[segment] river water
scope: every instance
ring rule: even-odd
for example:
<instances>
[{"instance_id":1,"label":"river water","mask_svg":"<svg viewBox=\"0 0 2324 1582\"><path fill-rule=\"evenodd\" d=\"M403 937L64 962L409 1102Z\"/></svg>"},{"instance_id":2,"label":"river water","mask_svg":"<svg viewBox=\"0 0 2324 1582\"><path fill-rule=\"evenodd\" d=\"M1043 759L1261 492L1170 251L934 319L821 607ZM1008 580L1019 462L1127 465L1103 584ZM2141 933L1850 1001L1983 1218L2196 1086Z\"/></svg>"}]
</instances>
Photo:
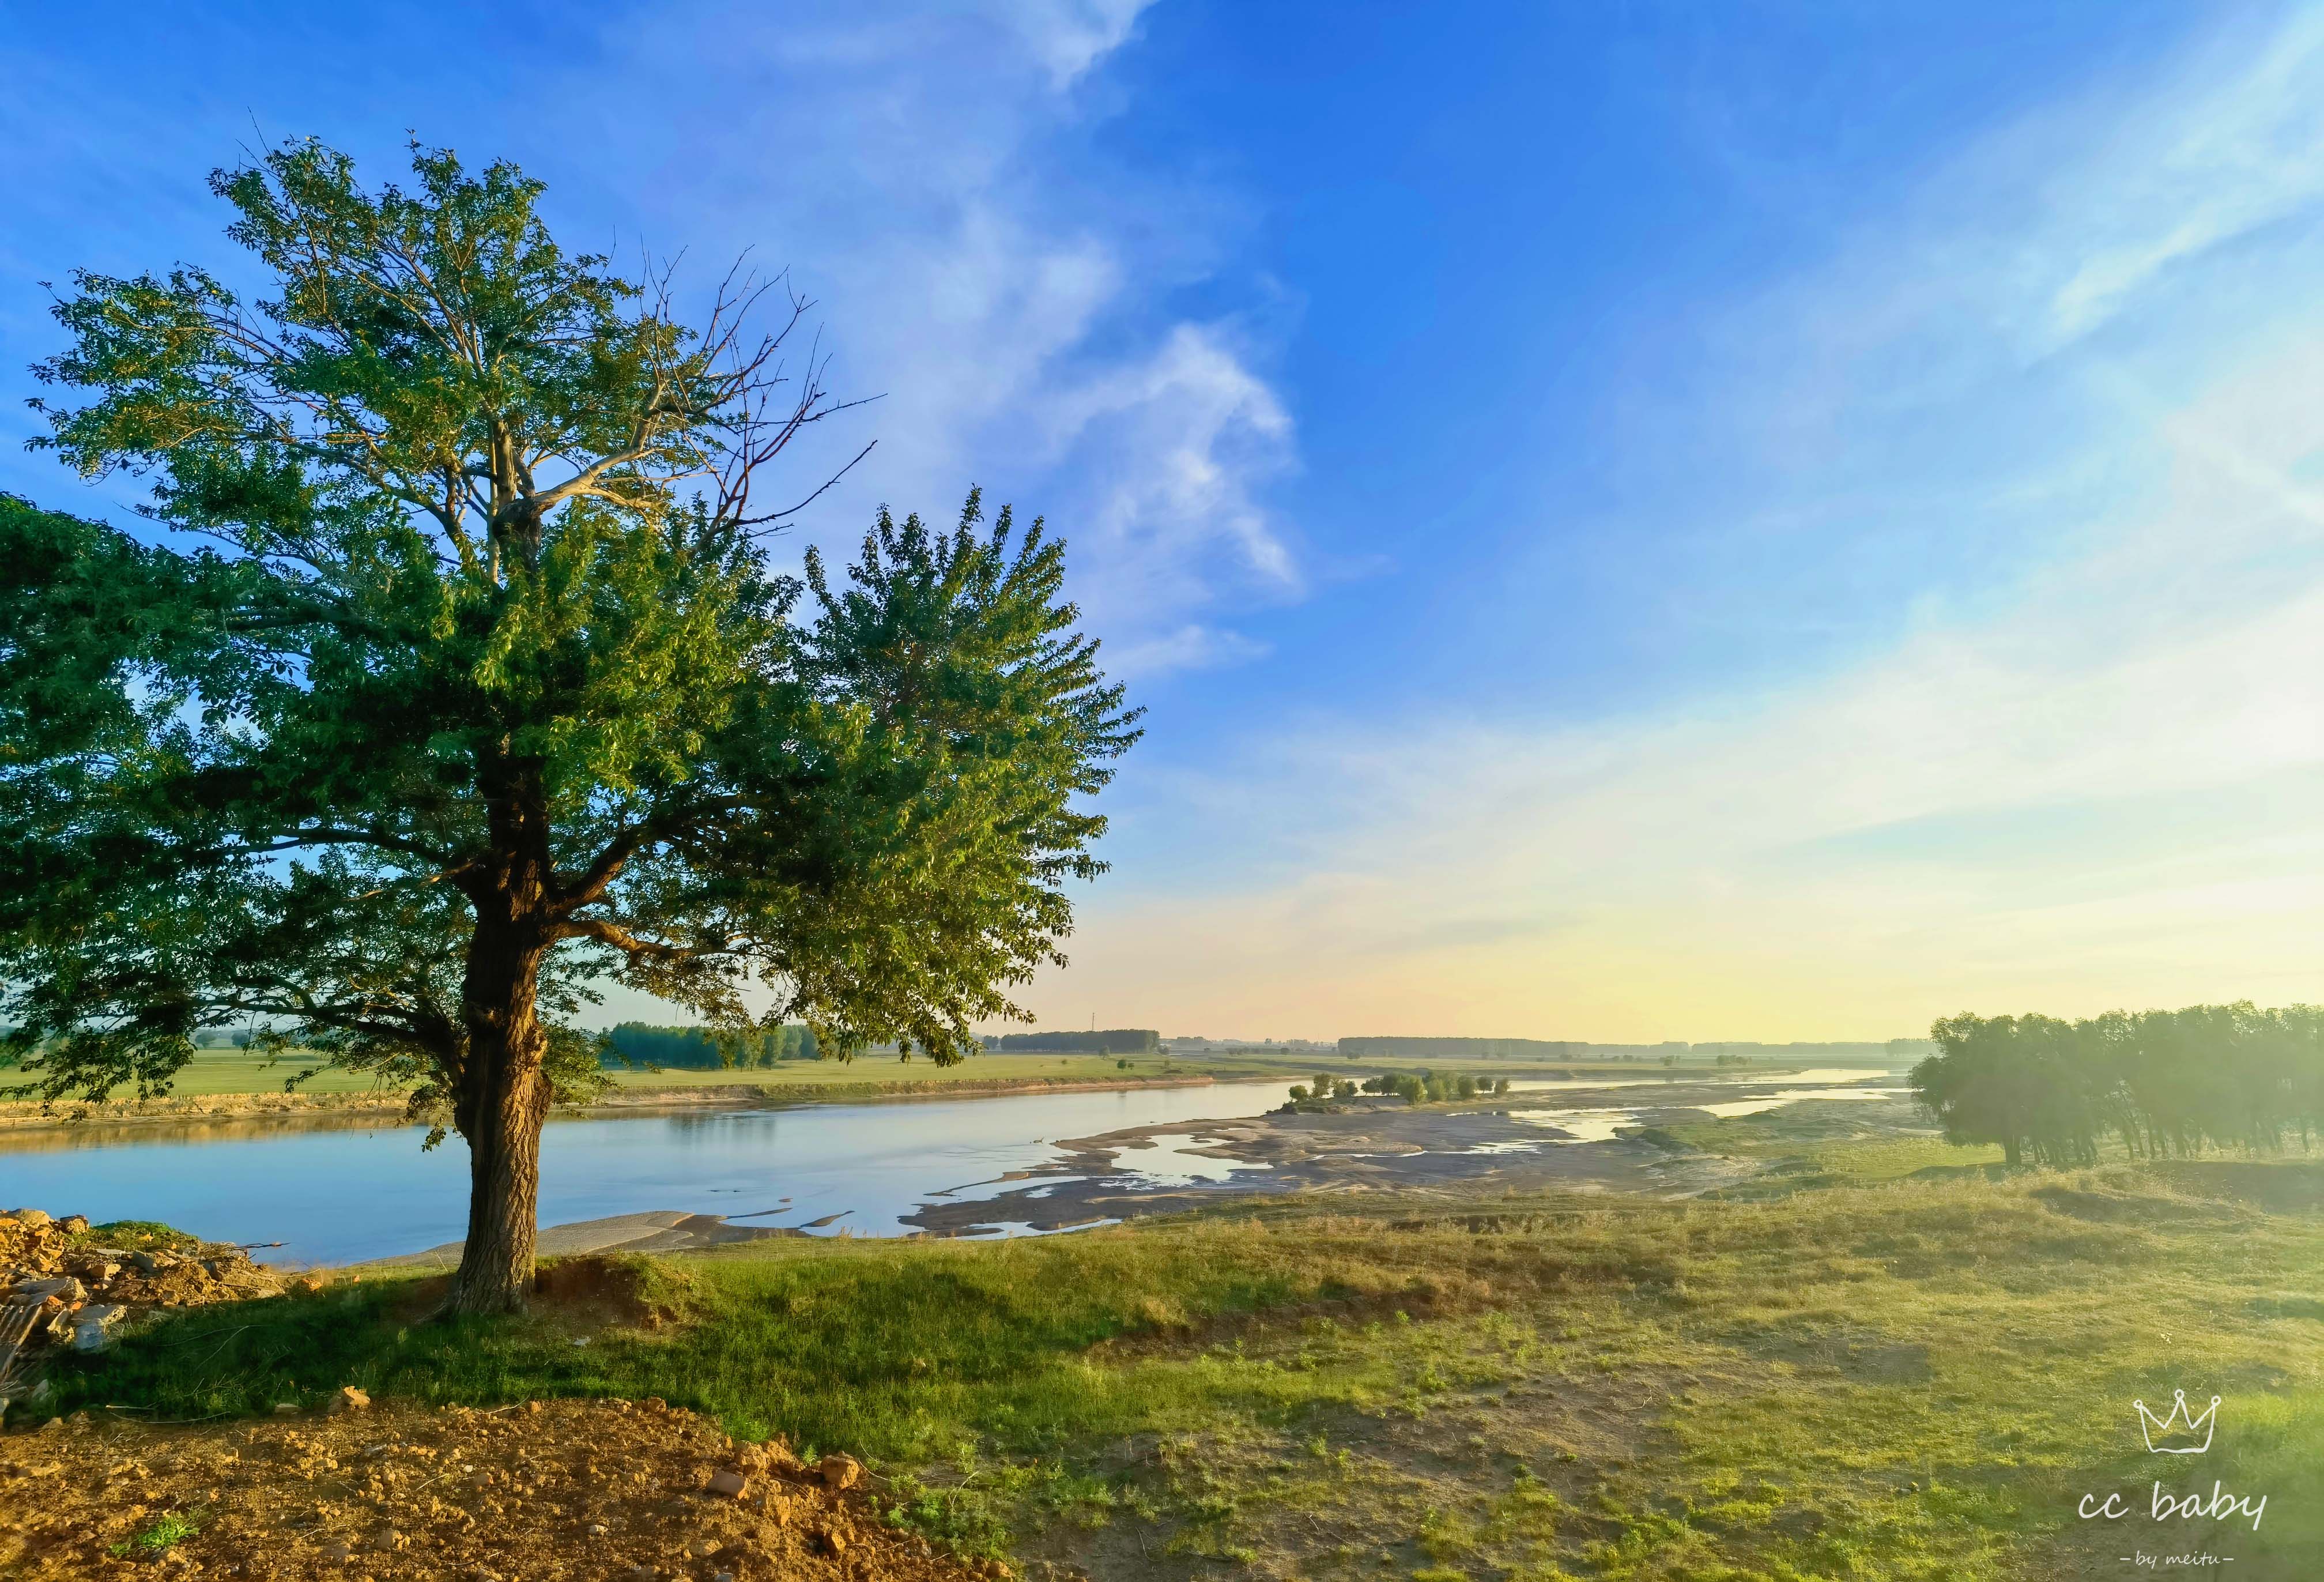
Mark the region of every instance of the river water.
<instances>
[{"instance_id":1,"label":"river water","mask_svg":"<svg viewBox=\"0 0 2324 1582\"><path fill-rule=\"evenodd\" d=\"M940 1197L991 1197L1004 1176L1054 1161L1057 1142L1130 1128L1257 1116L1282 1104L1288 1084L1276 1080L1128 1090L895 1100L553 1120L544 1133L540 1223L556 1225L655 1209L721 1215L743 1224L795 1228L816 1235L899 1235L914 1209ZM282 1265L343 1264L419 1251L458 1239L465 1233L467 1152L456 1139L423 1153L424 1128L347 1120L331 1124L247 1122L0 1131L0 1207L32 1205L95 1220L160 1219L215 1241L282 1244L255 1255ZM1157 1185L1226 1179L1234 1164L1174 1146L1186 1139L1167 1136L1116 1156L1116 1175ZM1588 1141L1610 1137L1630 1111L1596 1107L1528 1114ZM1795 1088L1712 1108L1739 1114L1806 1098L1854 1096L1847 1088ZM1517 1083L1520 1088L1663 1086L1647 1078L1632 1082ZM1786 1075L1852 1083L1883 1073L1819 1071Z\"/></svg>"},{"instance_id":2,"label":"river water","mask_svg":"<svg viewBox=\"0 0 2324 1582\"><path fill-rule=\"evenodd\" d=\"M1272 1081L1126 1090L921 1099L555 1120L544 1130L540 1222L548 1226L658 1208L723 1215L749 1225L797 1227L822 1234L899 1235L901 1217L932 1197L1051 1161L1055 1141L1157 1124L1255 1116L1283 1103L1287 1083ZM302 1124L205 1125L196 1136L171 1137L162 1126L106 1126L0 1134L0 1207L34 1205L103 1221L159 1218L214 1241L285 1244L255 1255L288 1265L339 1264L419 1251L465 1235L468 1152L456 1138L423 1154L424 1128L399 1125L320 1129Z\"/></svg>"}]
</instances>

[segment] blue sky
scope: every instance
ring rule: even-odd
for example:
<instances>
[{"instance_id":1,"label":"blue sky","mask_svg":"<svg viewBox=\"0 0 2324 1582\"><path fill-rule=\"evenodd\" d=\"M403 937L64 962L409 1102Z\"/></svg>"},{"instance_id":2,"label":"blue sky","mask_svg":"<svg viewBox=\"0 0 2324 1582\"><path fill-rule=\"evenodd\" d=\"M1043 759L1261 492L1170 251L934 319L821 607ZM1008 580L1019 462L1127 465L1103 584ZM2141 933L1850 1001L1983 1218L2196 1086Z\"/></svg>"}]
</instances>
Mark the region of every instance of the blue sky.
<instances>
[{"instance_id":1,"label":"blue sky","mask_svg":"<svg viewBox=\"0 0 2324 1582\"><path fill-rule=\"evenodd\" d=\"M749 246L816 297L841 392L883 395L829 447L880 446L800 536L845 545L878 502L944 513L972 482L1050 519L1073 542L1077 593L1153 727L1112 794L1114 871L1088 895L1072 966L1030 991L1046 1018L1219 1033L1477 1032L1578 1038L1890 1037L1960 1008L2056 1010L2324 993L2324 18L2304 7L2097 5L1281 6L994 2L938 6L195 7L133 28L58 5L0 9L0 123L13 179L0 222L0 348L16 369L56 345L37 281L229 255L200 176L255 142L312 133L392 174L405 131L542 176L566 236L686 254L699 278ZM29 414L0 406L0 486L85 511L120 505L18 448Z\"/></svg>"}]
</instances>

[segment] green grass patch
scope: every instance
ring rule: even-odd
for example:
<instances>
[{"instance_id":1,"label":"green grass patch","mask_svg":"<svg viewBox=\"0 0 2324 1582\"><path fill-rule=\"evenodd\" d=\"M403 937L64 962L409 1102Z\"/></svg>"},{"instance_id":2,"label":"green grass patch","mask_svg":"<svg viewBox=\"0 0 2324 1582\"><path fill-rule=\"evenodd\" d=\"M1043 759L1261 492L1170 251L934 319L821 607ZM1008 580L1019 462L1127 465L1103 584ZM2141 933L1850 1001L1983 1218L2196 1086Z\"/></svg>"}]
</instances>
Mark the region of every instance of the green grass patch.
<instances>
[{"instance_id":1,"label":"green grass patch","mask_svg":"<svg viewBox=\"0 0 2324 1582\"><path fill-rule=\"evenodd\" d=\"M114 1251L133 1252L138 1251L187 1253L195 1251L203 1244L198 1238L161 1222L139 1220L121 1220L95 1225L69 1237L68 1245L76 1248L98 1248Z\"/></svg>"},{"instance_id":2,"label":"green grass patch","mask_svg":"<svg viewBox=\"0 0 2324 1582\"><path fill-rule=\"evenodd\" d=\"M133 1537L110 1545L110 1552L120 1557L155 1559L180 1543L198 1534L206 1512L198 1508L188 1512L168 1513Z\"/></svg>"}]
</instances>

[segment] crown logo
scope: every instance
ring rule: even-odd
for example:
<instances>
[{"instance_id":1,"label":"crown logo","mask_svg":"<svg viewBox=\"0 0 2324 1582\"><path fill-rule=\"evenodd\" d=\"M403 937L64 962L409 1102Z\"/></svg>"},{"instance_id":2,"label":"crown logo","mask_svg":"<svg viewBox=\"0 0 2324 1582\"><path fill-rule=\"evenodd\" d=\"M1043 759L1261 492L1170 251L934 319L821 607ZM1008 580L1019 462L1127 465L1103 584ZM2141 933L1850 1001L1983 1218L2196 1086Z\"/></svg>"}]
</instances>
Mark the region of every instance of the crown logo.
<instances>
[{"instance_id":1,"label":"crown logo","mask_svg":"<svg viewBox=\"0 0 2324 1582\"><path fill-rule=\"evenodd\" d=\"M2184 1455L2204 1453L2209 1449L2221 1398L2214 1394L2208 1408L2199 1415L2190 1413L2183 1390L2177 1390L2171 1412L2158 1419L2141 1401L2133 1401L2139 1417L2143 1439L2151 1452Z\"/></svg>"}]
</instances>

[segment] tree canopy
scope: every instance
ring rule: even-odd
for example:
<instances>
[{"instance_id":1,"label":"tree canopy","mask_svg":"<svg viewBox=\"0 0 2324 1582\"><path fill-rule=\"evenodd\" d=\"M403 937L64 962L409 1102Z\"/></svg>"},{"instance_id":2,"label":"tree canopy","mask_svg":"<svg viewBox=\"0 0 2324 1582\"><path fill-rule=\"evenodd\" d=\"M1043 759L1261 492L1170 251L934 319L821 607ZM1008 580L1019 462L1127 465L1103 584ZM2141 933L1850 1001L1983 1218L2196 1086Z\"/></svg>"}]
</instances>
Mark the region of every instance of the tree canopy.
<instances>
[{"instance_id":1,"label":"tree canopy","mask_svg":"<svg viewBox=\"0 0 2324 1582\"><path fill-rule=\"evenodd\" d=\"M680 317L666 274L633 279L556 244L537 211L541 188L505 163L472 174L451 153L414 147L411 187L364 188L345 155L300 142L211 180L271 291L247 299L208 271L76 279L55 308L68 347L42 365L48 447L86 476L125 470L150 486L144 534L0 498L0 1014L32 1090L51 1098L165 1087L205 1029L244 1024L416 1087L470 1145L476 1179L456 1307L513 1306L530 1271L539 1124L549 1101L586 1093L597 1065L575 1020L605 982L647 990L724 1029L801 1019L840 1050L890 1042L948 1063L973 1050L973 1022L1020 1015L1009 996L1070 932L1066 881L1094 876L1103 819L1086 806L1138 731L1064 593L1062 545L969 501L949 530L881 514L843 579L810 550L797 578L771 569L763 541L788 514L754 504L774 458L833 411L817 356L783 361L807 305L783 288L731 275L694 324Z\"/></svg>"},{"instance_id":2,"label":"tree canopy","mask_svg":"<svg viewBox=\"0 0 2324 1582\"><path fill-rule=\"evenodd\" d=\"M2116 1011L2071 1022L2039 1014L1987 1017L1966 1013L1937 1021L1932 1033L1939 1052L1916 1064L1911 1078L1917 1099L1941 1121L1949 1142L1999 1144L2008 1162L2073 1166L2097 1163L2104 1140L2112 1135L2131 1157L2177 1157L2216 1146L2272 1153L2296 1137L2304 1147L2324 1125L2324 1007L2264 1009L2242 1003L2135 1013Z\"/></svg>"}]
</instances>

